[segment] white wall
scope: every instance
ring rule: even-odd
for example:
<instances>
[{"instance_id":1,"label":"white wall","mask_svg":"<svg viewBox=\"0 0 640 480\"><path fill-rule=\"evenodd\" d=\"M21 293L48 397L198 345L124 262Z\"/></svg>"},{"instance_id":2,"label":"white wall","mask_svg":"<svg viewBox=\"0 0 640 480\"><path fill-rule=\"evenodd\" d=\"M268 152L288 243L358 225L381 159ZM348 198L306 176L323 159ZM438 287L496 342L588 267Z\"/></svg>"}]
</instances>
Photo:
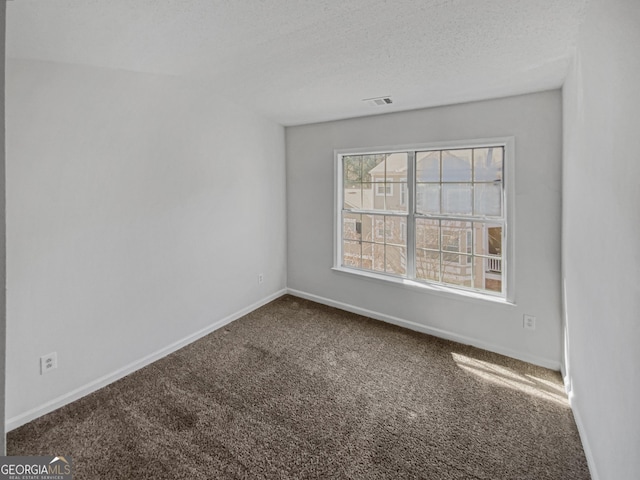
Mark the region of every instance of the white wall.
<instances>
[{"instance_id":1,"label":"white wall","mask_svg":"<svg viewBox=\"0 0 640 480\"><path fill-rule=\"evenodd\" d=\"M629 480L640 478L640 352L640 149L640 3L636 0L593 0L589 5L585 21L580 32L576 60L563 91L564 111L563 255L568 353L566 367L572 391L572 403L594 479Z\"/></svg>"},{"instance_id":2,"label":"white wall","mask_svg":"<svg viewBox=\"0 0 640 480\"><path fill-rule=\"evenodd\" d=\"M0 7L0 419L4 418L5 406L5 381L6 343L6 235L5 182L5 78L5 37L6 15L6 2L1 2ZM0 455L5 455L5 424L0 421Z\"/></svg>"},{"instance_id":3,"label":"white wall","mask_svg":"<svg viewBox=\"0 0 640 480\"><path fill-rule=\"evenodd\" d=\"M398 320L412 322L414 327L554 368L559 368L561 357L560 221L561 209L561 157L562 151L561 94L558 90L474 103L287 128L287 157L288 287L316 300L374 311L379 318L394 317ZM447 297L438 294L411 291L331 271L333 257L334 149L365 147L493 137L514 136L516 146L515 165L515 204L516 306ZM523 313L537 315L537 329L533 332L522 329Z\"/></svg>"},{"instance_id":4,"label":"white wall","mask_svg":"<svg viewBox=\"0 0 640 480\"><path fill-rule=\"evenodd\" d=\"M74 391L112 374L210 325L284 289L286 260L284 128L175 78L23 60L7 61L7 200L8 300L7 417L12 428L75 396ZM58 355L59 369L41 377L39 370L39 356L55 351ZM260 271L266 276L262 286L256 280Z\"/></svg>"}]
</instances>

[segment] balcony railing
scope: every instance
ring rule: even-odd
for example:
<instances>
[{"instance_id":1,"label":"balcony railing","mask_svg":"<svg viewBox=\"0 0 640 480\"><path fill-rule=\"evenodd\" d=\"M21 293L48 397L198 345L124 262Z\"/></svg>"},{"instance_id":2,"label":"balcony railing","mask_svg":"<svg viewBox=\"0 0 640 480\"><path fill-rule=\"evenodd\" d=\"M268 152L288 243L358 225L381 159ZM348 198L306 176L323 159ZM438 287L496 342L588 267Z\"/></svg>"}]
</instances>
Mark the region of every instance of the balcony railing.
<instances>
[{"instance_id":1,"label":"balcony railing","mask_svg":"<svg viewBox=\"0 0 640 480\"><path fill-rule=\"evenodd\" d=\"M502 271L502 260L498 258L487 258L486 261L486 271L488 272L497 273L501 273Z\"/></svg>"}]
</instances>

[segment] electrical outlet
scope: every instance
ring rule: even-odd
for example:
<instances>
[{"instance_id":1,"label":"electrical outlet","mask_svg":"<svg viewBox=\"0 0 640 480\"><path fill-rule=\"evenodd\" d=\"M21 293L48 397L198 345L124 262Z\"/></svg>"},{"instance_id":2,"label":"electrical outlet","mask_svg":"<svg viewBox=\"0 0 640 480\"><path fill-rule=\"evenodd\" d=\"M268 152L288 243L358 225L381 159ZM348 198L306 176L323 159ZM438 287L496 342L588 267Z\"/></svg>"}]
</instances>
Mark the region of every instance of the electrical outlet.
<instances>
[{"instance_id":1,"label":"electrical outlet","mask_svg":"<svg viewBox=\"0 0 640 480\"><path fill-rule=\"evenodd\" d=\"M41 375L49 372L52 370L57 368L57 354L58 353L54 352L47 355L40 357Z\"/></svg>"},{"instance_id":2,"label":"electrical outlet","mask_svg":"<svg viewBox=\"0 0 640 480\"><path fill-rule=\"evenodd\" d=\"M523 328L530 330L535 330L536 328L536 317L532 315L528 315L526 314L524 315L523 316Z\"/></svg>"},{"instance_id":3,"label":"electrical outlet","mask_svg":"<svg viewBox=\"0 0 640 480\"><path fill-rule=\"evenodd\" d=\"M261 284L264 282L264 275L265 274L261 273L259 274L258 275L258 283Z\"/></svg>"}]
</instances>

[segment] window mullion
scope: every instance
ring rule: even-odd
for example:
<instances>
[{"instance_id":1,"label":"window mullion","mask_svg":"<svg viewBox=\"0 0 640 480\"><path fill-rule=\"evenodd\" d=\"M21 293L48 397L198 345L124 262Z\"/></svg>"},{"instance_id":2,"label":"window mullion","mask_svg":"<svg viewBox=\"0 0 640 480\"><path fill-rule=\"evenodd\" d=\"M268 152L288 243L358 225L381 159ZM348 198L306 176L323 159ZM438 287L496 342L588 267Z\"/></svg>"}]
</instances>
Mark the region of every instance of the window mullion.
<instances>
[{"instance_id":1,"label":"window mullion","mask_svg":"<svg viewBox=\"0 0 640 480\"><path fill-rule=\"evenodd\" d=\"M439 159L439 206L438 211L440 215L442 214L444 201L443 203L443 183L442 179L443 173L442 151L441 149L438 153Z\"/></svg>"},{"instance_id":2,"label":"window mullion","mask_svg":"<svg viewBox=\"0 0 640 480\"><path fill-rule=\"evenodd\" d=\"M408 151L408 158L407 183L407 192L408 196L407 201L407 250L407 277L411 279L416 279L416 252L415 229L415 151Z\"/></svg>"},{"instance_id":3,"label":"window mullion","mask_svg":"<svg viewBox=\"0 0 640 480\"><path fill-rule=\"evenodd\" d=\"M439 229L438 227L439 235L439 274L438 276L439 282L443 282L444 275L443 274L443 240L442 225L442 221L440 218L438 221Z\"/></svg>"}]
</instances>

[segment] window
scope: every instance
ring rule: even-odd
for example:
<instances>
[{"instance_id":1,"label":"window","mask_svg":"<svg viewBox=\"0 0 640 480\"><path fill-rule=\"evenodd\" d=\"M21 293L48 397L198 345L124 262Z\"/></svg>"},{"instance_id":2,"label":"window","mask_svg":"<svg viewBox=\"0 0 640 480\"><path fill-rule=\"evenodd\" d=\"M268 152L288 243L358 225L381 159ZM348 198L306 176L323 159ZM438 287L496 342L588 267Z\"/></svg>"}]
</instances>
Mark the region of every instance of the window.
<instances>
[{"instance_id":1,"label":"window","mask_svg":"<svg viewBox=\"0 0 640 480\"><path fill-rule=\"evenodd\" d=\"M336 269L393 280L404 279L420 285L438 285L494 297L508 298L506 263L511 241L507 237L508 187L505 174L512 155L512 142L509 138L479 142L414 146L410 148L391 148L385 152L348 151L336 152L338 192L337 204Z\"/></svg>"},{"instance_id":2,"label":"window","mask_svg":"<svg viewBox=\"0 0 640 480\"><path fill-rule=\"evenodd\" d=\"M393 184L389 183L376 183L376 195L378 196L393 195Z\"/></svg>"}]
</instances>

